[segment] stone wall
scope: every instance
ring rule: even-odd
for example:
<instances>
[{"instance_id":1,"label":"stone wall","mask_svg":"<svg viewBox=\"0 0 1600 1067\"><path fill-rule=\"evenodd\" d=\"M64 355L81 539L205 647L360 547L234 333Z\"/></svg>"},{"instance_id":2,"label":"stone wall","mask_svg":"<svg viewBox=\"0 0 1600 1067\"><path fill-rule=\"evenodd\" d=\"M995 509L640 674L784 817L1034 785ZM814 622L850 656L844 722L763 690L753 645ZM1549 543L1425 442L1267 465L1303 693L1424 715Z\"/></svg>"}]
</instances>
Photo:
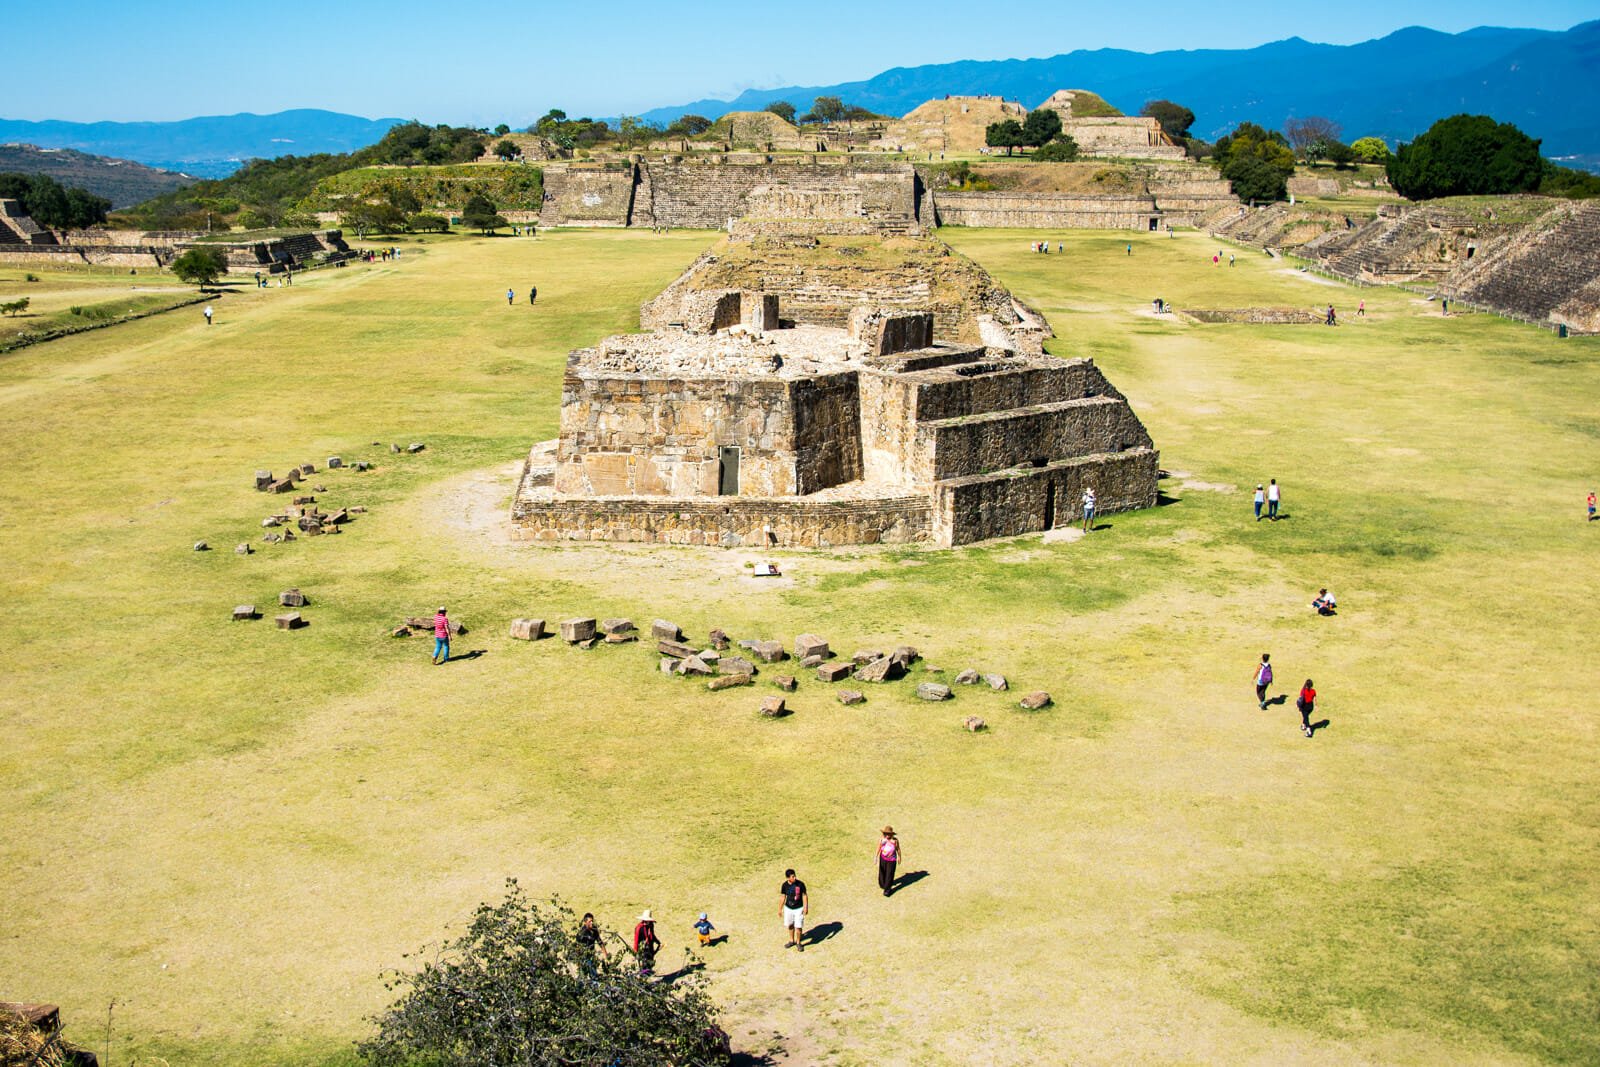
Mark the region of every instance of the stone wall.
<instances>
[{"instance_id":1,"label":"stone wall","mask_svg":"<svg viewBox=\"0 0 1600 1067\"><path fill-rule=\"evenodd\" d=\"M545 201L541 216L542 224L581 227L625 226L629 224L634 199L635 169L632 164L574 164L548 166L544 171Z\"/></svg>"},{"instance_id":2,"label":"stone wall","mask_svg":"<svg viewBox=\"0 0 1600 1067\"><path fill-rule=\"evenodd\" d=\"M1153 446L1149 435L1125 401L1112 397L1089 397L918 423L916 434L916 451L912 462L914 482L922 484L1046 463L1054 457L1112 454Z\"/></svg>"},{"instance_id":3,"label":"stone wall","mask_svg":"<svg viewBox=\"0 0 1600 1067\"><path fill-rule=\"evenodd\" d=\"M932 540L953 546L1067 525L1082 518L1081 500L1084 487L1094 488L1098 515L1151 507L1157 500L1159 453L1147 448L1116 455L1075 457L1031 469L950 480L939 484L935 496Z\"/></svg>"},{"instance_id":4,"label":"stone wall","mask_svg":"<svg viewBox=\"0 0 1600 1067\"><path fill-rule=\"evenodd\" d=\"M1154 118L1131 116L1070 118L1063 120L1064 131L1078 143L1081 152L1091 157L1178 160L1185 159L1185 150L1168 139Z\"/></svg>"},{"instance_id":5,"label":"stone wall","mask_svg":"<svg viewBox=\"0 0 1600 1067\"><path fill-rule=\"evenodd\" d=\"M861 418L857 375L847 373L796 382L792 392L797 494L806 495L859 479L862 475Z\"/></svg>"},{"instance_id":6,"label":"stone wall","mask_svg":"<svg viewBox=\"0 0 1600 1067\"><path fill-rule=\"evenodd\" d=\"M1162 218L1151 196L1127 195L1086 196L1073 194L986 192L947 193L934 192L933 199L938 225L1038 229L1122 229L1147 231Z\"/></svg>"},{"instance_id":7,"label":"stone wall","mask_svg":"<svg viewBox=\"0 0 1600 1067\"><path fill-rule=\"evenodd\" d=\"M765 214L750 200L759 188L768 204L779 198L784 190L804 190L803 197L813 198L826 191L848 201L854 217L867 217L887 232L915 230L917 223L917 177L908 164L881 163L869 165L811 163L806 165L758 163L649 163L641 165L651 179L650 214L656 225L693 228L725 228L732 219Z\"/></svg>"},{"instance_id":8,"label":"stone wall","mask_svg":"<svg viewBox=\"0 0 1600 1067\"><path fill-rule=\"evenodd\" d=\"M133 247L103 246L81 248L65 246L0 245L0 264L14 266L54 268L89 265L158 269L163 265L163 256L156 250Z\"/></svg>"},{"instance_id":9,"label":"stone wall","mask_svg":"<svg viewBox=\"0 0 1600 1067\"><path fill-rule=\"evenodd\" d=\"M683 545L829 548L844 545L921 542L929 540L933 508L930 497L923 495L857 501L807 501L734 497L676 501L642 500L636 498L540 501L520 495L512 513L514 536L524 540L557 541L651 542Z\"/></svg>"}]
</instances>

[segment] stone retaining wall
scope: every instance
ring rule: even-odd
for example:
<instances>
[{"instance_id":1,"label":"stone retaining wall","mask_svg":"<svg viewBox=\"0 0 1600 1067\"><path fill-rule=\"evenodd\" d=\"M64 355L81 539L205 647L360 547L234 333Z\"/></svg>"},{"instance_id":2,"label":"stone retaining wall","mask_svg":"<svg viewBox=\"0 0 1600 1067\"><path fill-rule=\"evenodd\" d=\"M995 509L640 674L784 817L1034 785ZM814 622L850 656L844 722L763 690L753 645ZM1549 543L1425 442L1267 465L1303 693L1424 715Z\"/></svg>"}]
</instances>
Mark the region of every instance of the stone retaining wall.
<instances>
[{"instance_id":1,"label":"stone retaining wall","mask_svg":"<svg viewBox=\"0 0 1600 1067\"><path fill-rule=\"evenodd\" d=\"M628 498L536 501L520 499L513 509L514 536L521 540L637 542L716 546L809 547L928 541L933 507L927 495L859 501L808 502L785 499L734 497L673 501Z\"/></svg>"},{"instance_id":2,"label":"stone retaining wall","mask_svg":"<svg viewBox=\"0 0 1600 1067\"><path fill-rule=\"evenodd\" d=\"M920 484L1046 463L1050 457L1117 454L1137 448L1150 448L1153 441L1125 401L1111 397L1095 397L1044 404L918 424L912 477Z\"/></svg>"},{"instance_id":3,"label":"stone retaining wall","mask_svg":"<svg viewBox=\"0 0 1600 1067\"><path fill-rule=\"evenodd\" d=\"M1090 455L1057 462L1038 468L940 482L936 492L932 539L939 544L954 546L1068 525L1082 518L1081 499L1085 486L1095 489L1098 515L1151 507L1157 500L1159 453L1147 447L1116 455Z\"/></svg>"},{"instance_id":4,"label":"stone retaining wall","mask_svg":"<svg viewBox=\"0 0 1600 1067\"><path fill-rule=\"evenodd\" d=\"M1035 229L1122 229L1147 231L1160 221L1161 213L1149 195L1110 195L1094 197L1070 194L985 192L949 193L935 192L932 197L938 225Z\"/></svg>"}]
</instances>

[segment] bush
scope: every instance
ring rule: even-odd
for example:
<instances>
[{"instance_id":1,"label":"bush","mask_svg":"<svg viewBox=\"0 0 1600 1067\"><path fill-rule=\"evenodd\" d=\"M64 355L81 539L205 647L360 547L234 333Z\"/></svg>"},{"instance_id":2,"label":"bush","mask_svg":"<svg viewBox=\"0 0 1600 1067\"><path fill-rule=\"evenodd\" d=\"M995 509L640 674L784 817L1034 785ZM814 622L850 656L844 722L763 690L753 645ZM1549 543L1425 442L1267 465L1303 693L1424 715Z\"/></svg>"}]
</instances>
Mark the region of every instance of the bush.
<instances>
[{"instance_id":1,"label":"bush","mask_svg":"<svg viewBox=\"0 0 1600 1067\"><path fill-rule=\"evenodd\" d=\"M527 900L515 880L510 880L504 902L479 906L466 932L429 957L418 972L397 977L388 987L402 991L399 999L375 1021L378 1032L358 1046L359 1055L378 1067L426 1064L430 1067L476 1067L483 1064L514 1064L524 1067L583 1065L613 1067L709 1067L728 1063L727 1037L715 1026L715 1010L699 973L690 973L667 985L640 976L637 963L620 943L608 954L599 954L577 941L575 915L556 899L544 908Z\"/></svg>"},{"instance_id":2,"label":"bush","mask_svg":"<svg viewBox=\"0 0 1600 1067\"><path fill-rule=\"evenodd\" d=\"M26 310L30 304L30 298L19 298L21 299L0 304L0 313L14 316L21 312Z\"/></svg>"},{"instance_id":3,"label":"bush","mask_svg":"<svg viewBox=\"0 0 1600 1067\"><path fill-rule=\"evenodd\" d=\"M414 232L446 232L449 227L449 220L436 214L417 214L410 217L406 224L408 229Z\"/></svg>"},{"instance_id":4,"label":"bush","mask_svg":"<svg viewBox=\"0 0 1600 1067\"><path fill-rule=\"evenodd\" d=\"M1074 162L1078 157L1079 149L1075 140L1068 135L1063 135L1057 139L1041 147L1034 152L1032 157L1035 161L1050 162Z\"/></svg>"},{"instance_id":5,"label":"bush","mask_svg":"<svg viewBox=\"0 0 1600 1067\"><path fill-rule=\"evenodd\" d=\"M1510 123L1496 123L1490 116L1462 114L1439 120L1413 142L1399 146L1386 168L1390 183L1399 194L1413 200L1460 195L1489 195L1535 191L1539 188L1544 166L1539 153L1539 143Z\"/></svg>"},{"instance_id":6,"label":"bush","mask_svg":"<svg viewBox=\"0 0 1600 1067\"><path fill-rule=\"evenodd\" d=\"M1382 163L1387 161L1391 154L1386 142L1380 138L1372 136L1355 139L1350 146L1358 158L1366 162Z\"/></svg>"},{"instance_id":7,"label":"bush","mask_svg":"<svg viewBox=\"0 0 1600 1067\"><path fill-rule=\"evenodd\" d=\"M34 283L39 281L39 276L30 272L25 274L24 278L25 282Z\"/></svg>"}]
</instances>

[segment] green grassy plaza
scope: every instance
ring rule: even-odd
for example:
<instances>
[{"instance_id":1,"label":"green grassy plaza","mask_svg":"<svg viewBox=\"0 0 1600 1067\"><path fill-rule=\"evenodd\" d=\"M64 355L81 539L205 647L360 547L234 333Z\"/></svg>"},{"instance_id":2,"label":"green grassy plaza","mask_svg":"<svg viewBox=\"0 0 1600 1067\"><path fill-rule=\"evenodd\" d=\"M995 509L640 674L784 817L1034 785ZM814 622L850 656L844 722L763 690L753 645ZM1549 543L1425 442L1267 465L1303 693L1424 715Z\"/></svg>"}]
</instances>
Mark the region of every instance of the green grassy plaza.
<instances>
[{"instance_id":1,"label":"green grassy plaza","mask_svg":"<svg viewBox=\"0 0 1600 1067\"><path fill-rule=\"evenodd\" d=\"M787 577L765 584L746 577L747 552L646 546L536 546L508 541L503 516L528 445L555 436L566 352L636 326L638 309L716 238L708 233L553 232L531 239L405 239L400 260L303 274L290 289L241 289L218 300L214 327L192 307L0 355L0 576L7 636L0 697L0 996L60 1002L70 1038L100 1051L112 1002L112 1063L347 1065L404 954L447 937L512 877L621 931L651 907L671 970L703 909L729 941L701 954L737 1047L802 1063L1593 1063L1600 1059L1600 817L1593 690L1598 524L1583 521L1583 495L1600 484L1600 345L1473 313L1447 318L1412 292L1331 285L1246 249L1231 268L1204 235L948 230L941 235L1050 317L1056 354L1092 356L1133 403L1162 452L1164 507L1114 516L1073 544L1029 537L954 551L885 548L773 553ZM950 675L968 666L1007 674L1013 693L961 688L949 704L916 701L917 673L848 708L805 675L783 721L754 712L771 681L721 692L662 675L647 644L577 649L508 638L513 616L670 618L698 636L827 636L836 652L908 642ZM251 473L311 461L323 506L366 505L342 535L263 545L260 520L287 500L255 493ZM1342 326L1195 325L1149 312L1157 296L1178 307L1337 306ZM787 865L810 885L813 925L833 932L802 956L783 951L776 890ZM445 605L470 628L447 667L430 667L431 639L389 637L397 620ZM918 881L886 900L874 884L877 828L897 828ZM1284 521L1252 522L1249 490L1273 476L1284 485ZM310 597L305 630L275 630L277 592L296 585ZM1250 674L1269 650L1286 703L1258 710ZM1292 695L1310 675L1327 728L1303 738ZM1339 616L1319 619L1306 606L1321 585L1338 594ZM329 455L375 462L374 471L322 470ZM1016 707L1032 688L1056 698L1042 713ZM231 623L233 605L254 602L265 619ZM0 289L20 293L22 270L1 269ZM1046 236L1065 253L1029 253Z\"/></svg>"}]
</instances>

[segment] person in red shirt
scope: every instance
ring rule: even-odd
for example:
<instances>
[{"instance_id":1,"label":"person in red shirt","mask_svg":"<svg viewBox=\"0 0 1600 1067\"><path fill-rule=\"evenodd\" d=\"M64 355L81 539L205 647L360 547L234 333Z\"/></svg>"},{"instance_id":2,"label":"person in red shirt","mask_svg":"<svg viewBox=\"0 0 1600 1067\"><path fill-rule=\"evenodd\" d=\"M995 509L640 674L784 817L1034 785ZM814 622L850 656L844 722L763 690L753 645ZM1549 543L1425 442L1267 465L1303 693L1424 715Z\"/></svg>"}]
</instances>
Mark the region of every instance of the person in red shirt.
<instances>
[{"instance_id":1,"label":"person in red shirt","mask_svg":"<svg viewBox=\"0 0 1600 1067\"><path fill-rule=\"evenodd\" d=\"M645 909L639 917L633 936L633 949L639 964L641 977L650 977L653 973L656 954L662 945L655 931L655 924L650 909Z\"/></svg>"},{"instance_id":2,"label":"person in red shirt","mask_svg":"<svg viewBox=\"0 0 1600 1067\"><path fill-rule=\"evenodd\" d=\"M901 857L901 848L900 843L892 827L884 826L878 849L878 883L884 897L889 897L892 893L896 875L896 869Z\"/></svg>"},{"instance_id":3,"label":"person in red shirt","mask_svg":"<svg viewBox=\"0 0 1600 1067\"><path fill-rule=\"evenodd\" d=\"M1311 716L1314 710L1316 695L1312 679L1307 678L1297 698L1296 705L1302 716L1302 731L1305 737L1309 738L1313 736L1313 729L1311 725Z\"/></svg>"},{"instance_id":4,"label":"person in red shirt","mask_svg":"<svg viewBox=\"0 0 1600 1067\"><path fill-rule=\"evenodd\" d=\"M434 617L434 628L436 640L433 656L433 663L437 665L449 660L450 626L445 606L441 606Z\"/></svg>"}]
</instances>

